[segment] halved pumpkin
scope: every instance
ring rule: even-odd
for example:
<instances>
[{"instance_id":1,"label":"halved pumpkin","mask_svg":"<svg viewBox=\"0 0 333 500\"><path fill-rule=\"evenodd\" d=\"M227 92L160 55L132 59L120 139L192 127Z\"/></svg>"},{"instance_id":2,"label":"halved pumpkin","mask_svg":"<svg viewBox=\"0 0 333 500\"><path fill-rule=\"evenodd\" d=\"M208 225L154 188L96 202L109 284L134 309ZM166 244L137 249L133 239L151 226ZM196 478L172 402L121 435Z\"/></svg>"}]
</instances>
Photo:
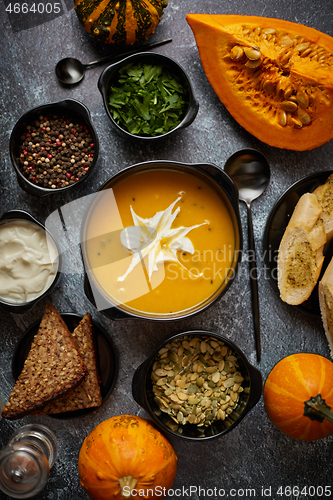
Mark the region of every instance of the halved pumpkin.
<instances>
[{"instance_id":1,"label":"halved pumpkin","mask_svg":"<svg viewBox=\"0 0 333 500\"><path fill-rule=\"evenodd\" d=\"M234 118L249 132L262 141L272 146L299 151L312 149L321 145L333 138L333 38L310 27L282 20L252 16L193 14L187 14L186 19L194 34L203 68L209 81L219 98Z\"/></svg>"}]
</instances>

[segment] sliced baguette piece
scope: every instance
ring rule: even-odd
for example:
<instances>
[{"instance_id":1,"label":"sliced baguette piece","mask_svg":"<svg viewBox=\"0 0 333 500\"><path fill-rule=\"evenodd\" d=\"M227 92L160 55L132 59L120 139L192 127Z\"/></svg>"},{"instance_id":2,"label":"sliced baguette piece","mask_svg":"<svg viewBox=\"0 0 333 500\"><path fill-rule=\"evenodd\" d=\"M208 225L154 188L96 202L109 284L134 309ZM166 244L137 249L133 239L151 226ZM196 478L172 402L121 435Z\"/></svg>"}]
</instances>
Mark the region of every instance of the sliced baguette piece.
<instances>
[{"instance_id":1,"label":"sliced baguette piece","mask_svg":"<svg viewBox=\"0 0 333 500\"><path fill-rule=\"evenodd\" d=\"M292 305L297 305L302 303L309 298L318 280L324 259L323 253L323 249L326 242L326 236L323 222L320 217L322 210L315 195L311 193L306 193L299 200L296 206L280 243L278 254L278 283L281 299L285 302Z\"/></svg>"},{"instance_id":2,"label":"sliced baguette piece","mask_svg":"<svg viewBox=\"0 0 333 500\"><path fill-rule=\"evenodd\" d=\"M332 258L320 282L318 287L319 295L319 301L322 320L325 332L328 342L332 359L333 359L333 258Z\"/></svg>"},{"instance_id":3,"label":"sliced baguette piece","mask_svg":"<svg viewBox=\"0 0 333 500\"><path fill-rule=\"evenodd\" d=\"M65 323L56 308L47 303L44 315L33 341L25 363L9 398L2 411L2 417L13 420L21 418L44 406L48 402L60 396L82 382L87 371L84 363L76 347L74 340Z\"/></svg>"},{"instance_id":4,"label":"sliced baguette piece","mask_svg":"<svg viewBox=\"0 0 333 500\"><path fill-rule=\"evenodd\" d=\"M317 188L313 192L316 196L319 204L322 209L321 218L323 221L325 229L327 241L329 241L333 236L333 174L330 175L325 183Z\"/></svg>"},{"instance_id":5,"label":"sliced baguette piece","mask_svg":"<svg viewBox=\"0 0 333 500\"><path fill-rule=\"evenodd\" d=\"M76 342L77 347L87 368L88 372L83 381L79 386L68 392L64 395L47 404L43 409L33 413L34 415L49 414L55 414L65 412L73 411L86 408L97 407L101 405L102 401L97 365L97 361L91 314L87 312L72 334Z\"/></svg>"}]
</instances>

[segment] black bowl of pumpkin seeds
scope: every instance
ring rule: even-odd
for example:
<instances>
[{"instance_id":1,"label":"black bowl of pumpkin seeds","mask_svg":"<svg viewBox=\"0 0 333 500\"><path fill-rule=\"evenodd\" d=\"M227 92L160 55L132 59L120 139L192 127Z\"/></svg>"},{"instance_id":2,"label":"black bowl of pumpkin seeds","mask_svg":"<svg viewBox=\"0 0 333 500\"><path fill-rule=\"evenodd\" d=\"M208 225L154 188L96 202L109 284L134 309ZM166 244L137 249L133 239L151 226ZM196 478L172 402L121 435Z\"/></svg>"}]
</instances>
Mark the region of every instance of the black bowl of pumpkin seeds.
<instances>
[{"instance_id":1,"label":"black bowl of pumpkin seeds","mask_svg":"<svg viewBox=\"0 0 333 500\"><path fill-rule=\"evenodd\" d=\"M262 374L250 364L241 350L232 342L219 334L205 331L191 331L178 334L166 340L135 372L132 384L132 391L134 399L149 415L159 428L170 434L183 439L201 441L219 437L232 430L259 401L262 391Z\"/></svg>"}]
</instances>

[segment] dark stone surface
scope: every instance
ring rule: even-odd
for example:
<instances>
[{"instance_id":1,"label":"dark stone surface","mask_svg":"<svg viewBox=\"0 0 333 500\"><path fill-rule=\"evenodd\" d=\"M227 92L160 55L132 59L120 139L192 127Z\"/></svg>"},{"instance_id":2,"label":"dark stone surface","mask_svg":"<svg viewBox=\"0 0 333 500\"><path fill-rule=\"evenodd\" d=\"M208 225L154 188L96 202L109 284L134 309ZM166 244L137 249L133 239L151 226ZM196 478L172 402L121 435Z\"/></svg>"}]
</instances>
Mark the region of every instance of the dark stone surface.
<instances>
[{"instance_id":1,"label":"dark stone surface","mask_svg":"<svg viewBox=\"0 0 333 500\"><path fill-rule=\"evenodd\" d=\"M251 302L246 257L242 262L239 274L226 295L209 310L190 319L166 324L133 321L113 322L94 309L83 293L82 264L76 253L67 255L66 272L51 295L22 316L0 312L0 390L5 400L9 396L14 382L10 369L14 347L26 329L42 315L46 300L51 302L61 311L82 314L89 310L109 333L117 348L120 365L119 376L112 396L94 413L78 419L67 421L46 417L29 417L12 422L3 419L0 423L0 448L6 444L14 430L25 423L42 422L55 431L61 450L46 487L36 498L40 500L79 500L87 497L80 486L77 468L78 454L84 438L99 422L114 415L127 413L146 416L131 396L131 380L136 368L160 342L172 334L191 329L205 329L220 332L228 337L242 349L252 364L259 367L265 380L269 372L280 359L294 352L314 352L329 358L329 351L320 319L310 318L281 302L264 272L262 239L268 214L281 194L295 181L314 172L333 168L333 141L308 152L295 152L273 148L261 142L241 128L225 109L208 83L201 65L193 35L185 20L187 12L258 15L289 20L307 25L332 35L333 13L330 2L326 0L295 2L283 0L276 2L229 0L169 0L169 5L151 41L172 37L172 43L160 48L159 52L172 56L185 68L191 79L200 107L197 118L189 128L157 145L137 145L115 134L105 113L97 86L97 81L102 68L90 69L81 84L73 88L65 88L57 82L54 71L56 62L63 57L74 56L88 62L108 53L111 49L99 46L92 41L79 23L70 1L60 1L63 14L53 20L44 16L43 21L30 16L16 21L6 13L4 2L0 6L1 39L0 58L1 159L0 164L0 213L13 208L25 209L42 222L61 205L93 192L114 173L129 165L150 159L167 159L188 162L212 162L222 167L230 154L243 147L254 147L266 156L271 166L271 183L263 196L252 204L259 273L259 293L261 317L262 361L257 365L251 314ZM265 498L260 489L272 487L271 494L267 491L266 498L297 500L297 494L276 495L279 486L332 486L333 444L332 436L317 442L299 442L287 437L277 430L268 418L261 400L236 429L221 439L202 444L184 443L177 439L171 440L178 456L178 470L174 488L188 488L180 497L195 500L205 498L203 491L189 492L190 485L204 488L208 497L219 498L210 489L223 488L235 498ZM71 194L54 196L47 199L36 199L23 192L17 183L8 152L9 137L14 124L24 112L37 105L70 97L78 99L88 107L100 139L100 156L96 171L87 184ZM246 207L241 203L241 214L246 245ZM256 488L256 496L250 493L249 488Z\"/></svg>"}]
</instances>

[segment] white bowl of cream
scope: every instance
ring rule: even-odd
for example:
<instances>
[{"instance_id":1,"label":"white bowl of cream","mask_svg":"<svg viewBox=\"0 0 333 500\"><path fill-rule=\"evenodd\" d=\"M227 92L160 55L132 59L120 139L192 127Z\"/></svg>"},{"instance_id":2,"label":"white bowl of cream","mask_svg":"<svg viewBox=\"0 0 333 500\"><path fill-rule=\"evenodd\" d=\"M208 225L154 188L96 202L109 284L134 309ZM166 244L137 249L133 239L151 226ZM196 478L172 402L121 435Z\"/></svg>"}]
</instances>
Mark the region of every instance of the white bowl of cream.
<instances>
[{"instance_id":1,"label":"white bowl of cream","mask_svg":"<svg viewBox=\"0 0 333 500\"><path fill-rule=\"evenodd\" d=\"M27 304L32 306L34 302L46 293L54 283L58 275L59 265L59 251L52 237L43 227L28 214L23 218L19 218L21 211L11 211L9 217L0 221L0 300L2 305L20 306Z\"/></svg>"}]
</instances>

